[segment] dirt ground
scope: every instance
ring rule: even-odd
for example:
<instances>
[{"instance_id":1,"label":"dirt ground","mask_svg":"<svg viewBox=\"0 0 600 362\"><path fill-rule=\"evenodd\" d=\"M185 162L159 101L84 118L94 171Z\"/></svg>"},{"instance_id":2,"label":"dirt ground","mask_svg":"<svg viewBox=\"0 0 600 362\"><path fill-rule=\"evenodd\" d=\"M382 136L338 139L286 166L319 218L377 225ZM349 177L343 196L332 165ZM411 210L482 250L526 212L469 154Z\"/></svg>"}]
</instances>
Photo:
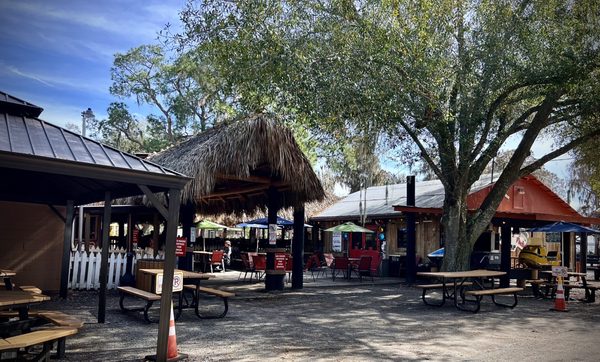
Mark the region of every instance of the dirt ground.
<instances>
[{"instance_id":1,"label":"dirt ground","mask_svg":"<svg viewBox=\"0 0 600 362\"><path fill-rule=\"evenodd\" d=\"M331 283L318 287L308 282L303 290L265 293L260 282L246 289L232 281L225 289L236 290L237 296L231 300L229 314L223 319L199 320L191 310L186 310L176 324L178 348L193 361L291 361L435 360L455 360L598 361L600 357L600 302L591 304L569 300L567 313L549 311L554 301L536 299L526 292L515 309L496 307L485 297L480 313L474 314L456 310L450 302L440 308L423 305L419 291L397 282L381 284L381 279L376 285L369 282ZM67 340L67 361L140 361L146 355L156 353L157 324L146 324L140 315L134 313L124 314L119 310L117 293L112 291L108 297L107 324L96 324L97 292L73 292L67 301L53 301L44 308L63 310L84 320L86 324L77 335ZM221 302L211 299L202 300L207 305ZM576 291L571 297L583 297Z\"/></svg>"}]
</instances>

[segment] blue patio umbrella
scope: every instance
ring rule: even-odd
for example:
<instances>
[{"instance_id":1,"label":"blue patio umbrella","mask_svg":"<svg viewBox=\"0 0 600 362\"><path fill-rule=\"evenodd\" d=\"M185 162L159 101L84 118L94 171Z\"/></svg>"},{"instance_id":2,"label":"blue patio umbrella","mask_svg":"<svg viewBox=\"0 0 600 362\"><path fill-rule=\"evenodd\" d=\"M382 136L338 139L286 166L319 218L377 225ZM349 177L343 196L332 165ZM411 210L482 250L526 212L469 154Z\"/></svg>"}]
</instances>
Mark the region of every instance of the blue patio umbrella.
<instances>
[{"instance_id":1,"label":"blue patio umbrella","mask_svg":"<svg viewBox=\"0 0 600 362\"><path fill-rule=\"evenodd\" d=\"M587 233L600 234L600 230L595 229L576 224L561 221L552 224L546 225L539 227L529 229L528 231L533 232L564 232Z\"/></svg>"},{"instance_id":2,"label":"blue patio umbrella","mask_svg":"<svg viewBox=\"0 0 600 362\"><path fill-rule=\"evenodd\" d=\"M269 224L268 222L268 218L266 217L262 217L264 218L259 218L241 223L244 224L251 224L267 226ZM293 221L277 216L277 225L282 226L292 226L294 225L294 221ZM311 225L305 224L303 225L306 227L312 227ZM249 226L252 227L260 228L261 227L253 226ZM243 226L239 226L237 227L241 227Z\"/></svg>"}]
</instances>

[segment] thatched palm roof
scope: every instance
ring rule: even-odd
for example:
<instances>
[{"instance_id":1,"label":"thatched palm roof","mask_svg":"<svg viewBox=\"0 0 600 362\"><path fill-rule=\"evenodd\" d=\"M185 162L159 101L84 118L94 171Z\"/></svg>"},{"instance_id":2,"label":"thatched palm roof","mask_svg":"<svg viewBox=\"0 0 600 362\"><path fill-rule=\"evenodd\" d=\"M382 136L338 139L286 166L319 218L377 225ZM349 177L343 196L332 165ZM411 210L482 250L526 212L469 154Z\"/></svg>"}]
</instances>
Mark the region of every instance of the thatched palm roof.
<instances>
[{"instance_id":1,"label":"thatched palm roof","mask_svg":"<svg viewBox=\"0 0 600 362\"><path fill-rule=\"evenodd\" d=\"M326 194L310 163L297 144L290 130L272 116L259 114L244 119L214 127L164 151L150 157L151 161L191 177L192 181L187 184L182 193L182 204L195 204L199 213L213 215L223 213L239 214L264 209L268 206L267 190L271 187L275 189L282 208L297 206L308 202L322 200Z\"/></svg>"}]
</instances>

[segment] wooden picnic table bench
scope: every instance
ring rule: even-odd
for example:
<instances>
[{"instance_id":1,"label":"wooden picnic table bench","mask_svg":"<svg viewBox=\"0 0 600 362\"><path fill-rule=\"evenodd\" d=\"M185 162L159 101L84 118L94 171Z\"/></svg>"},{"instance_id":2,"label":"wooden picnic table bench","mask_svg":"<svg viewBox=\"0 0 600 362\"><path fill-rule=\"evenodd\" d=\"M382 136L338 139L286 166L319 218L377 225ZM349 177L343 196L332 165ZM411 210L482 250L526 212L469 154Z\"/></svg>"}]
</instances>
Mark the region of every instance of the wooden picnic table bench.
<instances>
[{"instance_id":1,"label":"wooden picnic table bench","mask_svg":"<svg viewBox=\"0 0 600 362\"><path fill-rule=\"evenodd\" d=\"M52 327L50 328L37 330L0 340L0 359L4 360L5 353L8 359L12 359L16 355L16 359L20 360L24 359L28 359L27 356L31 357L29 354L29 347L40 345L44 346L35 357L35 361L48 361L55 341L59 342L59 347L57 347L57 358L64 358L64 346L66 338L77 333L77 328ZM62 351L60 346L63 346Z\"/></svg>"},{"instance_id":2,"label":"wooden picnic table bench","mask_svg":"<svg viewBox=\"0 0 600 362\"><path fill-rule=\"evenodd\" d=\"M512 309L518 304L518 300L517 293L522 291L525 289L518 287L509 287L505 288L500 288L477 290L469 290L464 292L465 295L470 295L476 297L476 305L475 310L471 311L475 313L480 310L480 303L484 296L491 296L492 300L495 305L511 308ZM514 304L506 304L496 301L496 295L513 295L514 299Z\"/></svg>"},{"instance_id":3,"label":"wooden picnic table bench","mask_svg":"<svg viewBox=\"0 0 600 362\"><path fill-rule=\"evenodd\" d=\"M162 297L158 294L152 293L144 290L133 287L127 286L120 286L116 289L118 289L121 295L120 296L119 305L122 311L128 312L137 311L143 311L144 318L148 323L157 322L157 320L152 321L149 317L148 312L151 307L155 301L159 301ZM132 296L146 301L146 305L143 307L130 308L126 308L123 303L124 299L126 295Z\"/></svg>"},{"instance_id":4,"label":"wooden picnic table bench","mask_svg":"<svg viewBox=\"0 0 600 362\"><path fill-rule=\"evenodd\" d=\"M184 286L184 290L191 291L194 296L194 301L192 305L194 308L197 316L202 319L208 319L221 318L225 317L228 311L228 298L235 296L235 293L220 290L212 288L199 286L194 284L188 284ZM200 314L199 307L200 307L199 296L195 293L199 293L199 292L221 298L224 304L224 310L221 314L215 315L205 316Z\"/></svg>"}]
</instances>

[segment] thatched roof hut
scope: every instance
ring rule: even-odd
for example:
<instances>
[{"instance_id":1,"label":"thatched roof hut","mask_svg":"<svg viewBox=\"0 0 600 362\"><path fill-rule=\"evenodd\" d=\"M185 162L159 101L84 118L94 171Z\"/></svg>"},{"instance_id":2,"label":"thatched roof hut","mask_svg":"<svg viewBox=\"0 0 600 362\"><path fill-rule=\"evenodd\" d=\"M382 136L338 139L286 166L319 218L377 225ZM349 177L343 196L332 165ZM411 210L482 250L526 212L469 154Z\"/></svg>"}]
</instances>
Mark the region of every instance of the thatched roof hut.
<instances>
[{"instance_id":1,"label":"thatched roof hut","mask_svg":"<svg viewBox=\"0 0 600 362\"><path fill-rule=\"evenodd\" d=\"M280 207L285 208L301 205L308 202L322 200L326 194L310 163L297 144L290 130L274 117L264 114L257 114L244 119L214 127L164 151L150 157L150 161L192 177L192 181L187 184L182 193L182 205L194 204L198 213L212 215L224 213L242 214L266 209L269 198L268 190L272 188L276 191L279 201Z\"/></svg>"}]
</instances>

